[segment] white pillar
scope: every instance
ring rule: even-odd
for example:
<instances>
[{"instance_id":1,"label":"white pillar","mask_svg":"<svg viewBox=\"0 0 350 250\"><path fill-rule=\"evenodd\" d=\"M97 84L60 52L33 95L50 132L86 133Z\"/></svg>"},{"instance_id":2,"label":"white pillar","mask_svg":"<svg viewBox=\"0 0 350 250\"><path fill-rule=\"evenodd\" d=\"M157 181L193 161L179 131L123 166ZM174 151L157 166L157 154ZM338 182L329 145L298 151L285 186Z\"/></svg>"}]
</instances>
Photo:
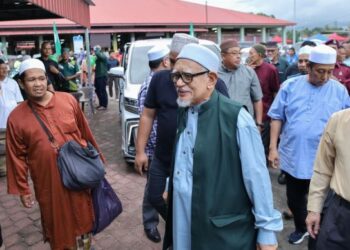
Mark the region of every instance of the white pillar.
<instances>
[{"instance_id":1,"label":"white pillar","mask_svg":"<svg viewBox=\"0 0 350 250\"><path fill-rule=\"evenodd\" d=\"M219 44L220 45L222 41L222 31L221 27L217 27L217 44Z\"/></svg>"},{"instance_id":2,"label":"white pillar","mask_svg":"<svg viewBox=\"0 0 350 250\"><path fill-rule=\"evenodd\" d=\"M135 37L135 33L131 33L130 40L132 42L134 42L136 38Z\"/></svg>"},{"instance_id":3,"label":"white pillar","mask_svg":"<svg viewBox=\"0 0 350 250\"><path fill-rule=\"evenodd\" d=\"M7 48L6 37L4 36L1 37L1 42L2 46L0 48L2 52L6 59L7 57Z\"/></svg>"},{"instance_id":4,"label":"white pillar","mask_svg":"<svg viewBox=\"0 0 350 250\"><path fill-rule=\"evenodd\" d=\"M246 28L242 27L240 29L240 42L245 42L245 29Z\"/></svg>"},{"instance_id":5,"label":"white pillar","mask_svg":"<svg viewBox=\"0 0 350 250\"><path fill-rule=\"evenodd\" d=\"M266 42L267 40L266 31L266 27L263 27L262 30L262 42Z\"/></svg>"},{"instance_id":6,"label":"white pillar","mask_svg":"<svg viewBox=\"0 0 350 250\"><path fill-rule=\"evenodd\" d=\"M112 36L112 47L114 52L118 51L117 35L117 34L114 33Z\"/></svg>"},{"instance_id":7,"label":"white pillar","mask_svg":"<svg viewBox=\"0 0 350 250\"><path fill-rule=\"evenodd\" d=\"M43 40L43 35L39 35L38 39L39 47L40 49L41 47L42 42L43 44L44 38Z\"/></svg>"},{"instance_id":8,"label":"white pillar","mask_svg":"<svg viewBox=\"0 0 350 250\"><path fill-rule=\"evenodd\" d=\"M283 46L287 45L287 31L286 27L283 27L282 30L282 44Z\"/></svg>"}]
</instances>

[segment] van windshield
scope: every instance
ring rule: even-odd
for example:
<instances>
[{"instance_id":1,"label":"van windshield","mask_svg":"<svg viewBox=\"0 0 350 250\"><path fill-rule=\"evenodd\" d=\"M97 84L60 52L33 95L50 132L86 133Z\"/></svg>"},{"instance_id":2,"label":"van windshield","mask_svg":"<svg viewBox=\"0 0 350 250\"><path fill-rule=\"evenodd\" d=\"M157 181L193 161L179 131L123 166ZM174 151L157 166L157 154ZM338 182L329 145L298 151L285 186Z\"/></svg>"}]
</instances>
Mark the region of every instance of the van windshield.
<instances>
[{"instance_id":1,"label":"van windshield","mask_svg":"<svg viewBox=\"0 0 350 250\"><path fill-rule=\"evenodd\" d=\"M127 59L130 60L129 71L129 76L130 82L128 83L135 84L142 84L145 80L148 75L149 75L150 71L148 64L148 61L147 52L154 46L150 45L149 46L135 47L133 49L129 54L130 58ZM210 49L220 58L220 52L218 48L213 44L205 44L204 46Z\"/></svg>"},{"instance_id":2,"label":"van windshield","mask_svg":"<svg viewBox=\"0 0 350 250\"><path fill-rule=\"evenodd\" d=\"M142 84L145 80L148 75L149 75L150 71L148 64L148 60L147 53L152 47L153 46L145 46L141 47L134 47L129 59L130 60L129 71L129 75L130 83L133 84Z\"/></svg>"}]
</instances>

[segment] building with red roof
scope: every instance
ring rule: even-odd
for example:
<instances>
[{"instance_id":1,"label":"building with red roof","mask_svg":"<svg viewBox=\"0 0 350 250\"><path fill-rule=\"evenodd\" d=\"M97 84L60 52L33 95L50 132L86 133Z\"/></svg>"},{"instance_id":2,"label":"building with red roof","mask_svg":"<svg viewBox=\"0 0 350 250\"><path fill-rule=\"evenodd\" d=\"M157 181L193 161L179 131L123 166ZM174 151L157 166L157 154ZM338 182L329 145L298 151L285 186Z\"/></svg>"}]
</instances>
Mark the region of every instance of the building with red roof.
<instances>
[{"instance_id":1,"label":"building with red roof","mask_svg":"<svg viewBox=\"0 0 350 250\"><path fill-rule=\"evenodd\" d=\"M115 49L127 42L135 40L153 37L171 37L174 32L189 32L191 23L197 37L212 40L220 43L222 39L231 38L235 38L243 42L254 42L267 41L276 31L279 28L283 30L288 26L294 25L294 23L289 21L258 15L177 0L93 0L95 6L90 6L91 39L92 46L96 42L105 43L106 47L112 47ZM16 50L18 41L35 41L36 47L44 40L53 40L53 34L52 27L54 20L57 26L60 38L65 40L66 46L72 46L72 35L84 34L84 28L66 19L47 19L45 20L5 21L0 23L0 37L2 37L2 43L6 40L9 44L9 50ZM284 41L286 41L286 36L284 31Z\"/></svg>"}]
</instances>

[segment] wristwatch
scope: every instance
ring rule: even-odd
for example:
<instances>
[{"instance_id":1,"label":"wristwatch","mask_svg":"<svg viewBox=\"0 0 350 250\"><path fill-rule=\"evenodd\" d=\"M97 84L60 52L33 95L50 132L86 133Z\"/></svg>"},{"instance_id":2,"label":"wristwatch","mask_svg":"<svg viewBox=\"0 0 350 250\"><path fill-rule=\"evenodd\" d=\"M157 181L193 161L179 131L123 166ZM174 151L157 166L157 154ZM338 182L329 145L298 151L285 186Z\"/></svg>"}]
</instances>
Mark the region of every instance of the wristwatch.
<instances>
[{"instance_id":1,"label":"wristwatch","mask_svg":"<svg viewBox=\"0 0 350 250\"><path fill-rule=\"evenodd\" d=\"M261 128L265 127L264 126L264 125L265 124L256 122L256 125Z\"/></svg>"}]
</instances>

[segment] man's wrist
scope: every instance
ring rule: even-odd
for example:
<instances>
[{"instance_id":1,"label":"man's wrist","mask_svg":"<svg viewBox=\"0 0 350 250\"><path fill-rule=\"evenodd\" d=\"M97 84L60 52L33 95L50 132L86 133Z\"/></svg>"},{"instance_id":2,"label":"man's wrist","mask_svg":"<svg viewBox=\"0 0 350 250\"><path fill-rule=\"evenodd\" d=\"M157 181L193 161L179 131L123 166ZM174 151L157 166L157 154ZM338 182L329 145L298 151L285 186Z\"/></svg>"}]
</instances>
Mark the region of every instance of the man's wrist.
<instances>
[{"instance_id":1,"label":"man's wrist","mask_svg":"<svg viewBox=\"0 0 350 250\"><path fill-rule=\"evenodd\" d=\"M261 122L256 121L255 123L257 124L255 125L261 128L265 127L263 126L265 125Z\"/></svg>"}]
</instances>

